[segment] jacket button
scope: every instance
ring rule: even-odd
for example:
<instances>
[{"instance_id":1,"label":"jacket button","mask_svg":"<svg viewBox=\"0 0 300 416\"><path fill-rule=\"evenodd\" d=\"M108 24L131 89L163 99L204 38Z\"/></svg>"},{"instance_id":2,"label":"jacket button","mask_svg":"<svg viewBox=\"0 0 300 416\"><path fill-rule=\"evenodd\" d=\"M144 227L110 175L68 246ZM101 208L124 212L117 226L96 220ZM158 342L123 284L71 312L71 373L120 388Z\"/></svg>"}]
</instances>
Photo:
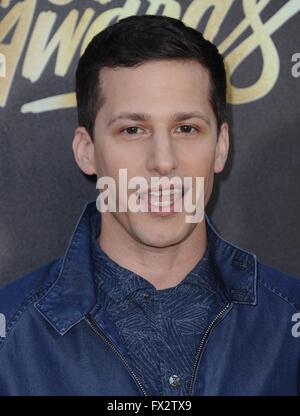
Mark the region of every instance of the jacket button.
<instances>
[{"instance_id":1,"label":"jacket button","mask_svg":"<svg viewBox=\"0 0 300 416\"><path fill-rule=\"evenodd\" d=\"M171 377L170 375L169 382L172 387L176 387L179 386L180 382L180 377L174 374Z\"/></svg>"}]
</instances>

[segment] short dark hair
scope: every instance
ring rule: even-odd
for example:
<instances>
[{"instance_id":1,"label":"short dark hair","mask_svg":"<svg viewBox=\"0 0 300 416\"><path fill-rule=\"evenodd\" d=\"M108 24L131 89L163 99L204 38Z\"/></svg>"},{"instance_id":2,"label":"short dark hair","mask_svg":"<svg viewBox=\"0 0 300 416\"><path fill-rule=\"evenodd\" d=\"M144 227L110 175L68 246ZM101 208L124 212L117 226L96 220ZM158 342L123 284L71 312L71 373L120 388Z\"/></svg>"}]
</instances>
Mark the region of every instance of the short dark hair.
<instances>
[{"instance_id":1,"label":"short dark hair","mask_svg":"<svg viewBox=\"0 0 300 416\"><path fill-rule=\"evenodd\" d=\"M105 67L135 67L149 61L158 60L196 60L208 70L210 78L210 102L216 117L217 127L219 132L221 125L226 119L226 76L223 59L216 46L204 38L200 32L186 25L181 21L167 16L147 15L134 15L121 20L95 35L86 48L79 61L76 72L76 94L79 125L85 127L93 140L94 136L94 125L97 114L104 102L105 98L101 93L101 81L100 70Z\"/></svg>"}]
</instances>

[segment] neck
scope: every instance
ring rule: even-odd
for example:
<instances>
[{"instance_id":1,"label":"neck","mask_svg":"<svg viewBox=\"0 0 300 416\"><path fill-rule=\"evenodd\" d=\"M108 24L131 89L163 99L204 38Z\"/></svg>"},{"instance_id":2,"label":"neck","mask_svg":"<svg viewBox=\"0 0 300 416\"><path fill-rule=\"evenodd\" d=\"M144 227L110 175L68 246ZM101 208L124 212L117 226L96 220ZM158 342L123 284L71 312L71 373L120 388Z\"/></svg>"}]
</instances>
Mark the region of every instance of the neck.
<instances>
[{"instance_id":1,"label":"neck","mask_svg":"<svg viewBox=\"0 0 300 416\"><path fill-rule=\"evenodd\" d=\"M101 232L97 241L101 248L110 258L123 267L128 269L141 276L151 283L157 289L163 289L175 286L183 280L204 255L207 244L207 240L205 220L197 224L191 234L181 242L175 245L167 247L153 247L146 245L132 237L116 219L110 214L107 216L102 213L101 224Z\"/></svg>"}]
</instances>

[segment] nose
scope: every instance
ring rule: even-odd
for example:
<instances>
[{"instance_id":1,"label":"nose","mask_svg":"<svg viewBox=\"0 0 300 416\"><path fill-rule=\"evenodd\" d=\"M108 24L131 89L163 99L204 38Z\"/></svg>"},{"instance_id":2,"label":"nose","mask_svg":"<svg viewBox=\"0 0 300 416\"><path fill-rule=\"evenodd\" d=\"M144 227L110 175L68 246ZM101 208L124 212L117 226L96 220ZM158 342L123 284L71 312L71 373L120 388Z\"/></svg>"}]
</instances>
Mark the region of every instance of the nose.
<instances>
[{"instance_id":1,"label":"nose","mask_svg":"<svg viewBox=\"0 0 300 416\"><path fill-rule=\"evenodd\" d=\"M147 160L147 169L152 173L159 176L166 176L170 174L174 170L178 167L178 159L176 154L176 150L174 147L174 143L172 139L168 133L164 133L154 135L151 143L151 147L149 156Z\"/></svg>"}]
</instances>

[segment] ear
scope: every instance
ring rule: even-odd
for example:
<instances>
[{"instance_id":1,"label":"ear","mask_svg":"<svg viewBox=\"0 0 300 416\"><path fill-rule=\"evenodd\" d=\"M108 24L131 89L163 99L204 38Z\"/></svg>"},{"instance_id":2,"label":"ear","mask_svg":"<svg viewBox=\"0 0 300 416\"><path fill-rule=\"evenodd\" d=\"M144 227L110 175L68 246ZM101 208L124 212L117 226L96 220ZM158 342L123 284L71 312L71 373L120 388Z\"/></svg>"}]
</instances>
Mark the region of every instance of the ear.
<instances>
[{"instance_id":1,"label":"ear","mask_svg":"<svg viewBox=\"0 0 300 416\"><path fill-rule=\"evenodd\" d=\"M229 148L229 128L228 123L223 123L221 126L219 134L215 152L214 171L216 173L220 173L223 169L225 165L227 159Z\"/></svg>"},{"instance_id":2,"label":"ear","mask_svg":"<svg viewBox=\"0 0 300 416\"><path fill-rule=\"evenodd\" d=\"M78 127L75 131L73 140L72 145L73 153L77 164L82 171L88 175L96 174L94 152L94 144L90 136L87 131L84 127Z\"/></svg>"}]
</instances>

